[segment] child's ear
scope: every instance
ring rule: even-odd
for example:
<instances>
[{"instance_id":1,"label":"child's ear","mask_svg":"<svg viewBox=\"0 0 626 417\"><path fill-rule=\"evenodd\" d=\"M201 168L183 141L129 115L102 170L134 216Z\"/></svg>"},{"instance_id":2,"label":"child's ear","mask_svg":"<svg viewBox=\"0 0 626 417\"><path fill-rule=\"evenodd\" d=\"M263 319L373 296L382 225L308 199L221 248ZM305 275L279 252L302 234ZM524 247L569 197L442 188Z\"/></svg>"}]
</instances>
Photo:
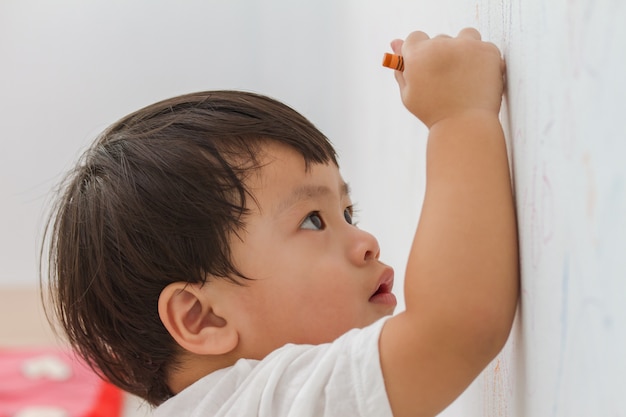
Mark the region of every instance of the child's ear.
<instances>
[{"instance_id":1,"label":"child's ear","mask_svg":"<svg viewBox=\"0 0 626 417\"><path fill-rule=\"evenodd\" d=\"M235 349L239 341L239 335L236 328L223 317L216 315L206 289L199 284L191 284L183 282L177 282L169 285L161 292L158 302L158 310L160 318L167 330L180 346L192 353L203 355L219 355L227 353Z\"/></svg>"}]
</instances>

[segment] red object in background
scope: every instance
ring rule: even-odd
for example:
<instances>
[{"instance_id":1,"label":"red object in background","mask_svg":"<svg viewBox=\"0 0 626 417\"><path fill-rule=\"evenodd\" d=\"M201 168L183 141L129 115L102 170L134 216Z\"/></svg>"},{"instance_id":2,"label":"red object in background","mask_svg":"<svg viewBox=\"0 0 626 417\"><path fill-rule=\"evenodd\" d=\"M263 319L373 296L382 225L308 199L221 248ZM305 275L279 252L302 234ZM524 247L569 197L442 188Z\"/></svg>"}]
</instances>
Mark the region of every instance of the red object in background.
<instances>
[{"instance_id":1,"label":"red object in background","mask_svg":"<svg viewBox=\"0 0 626 417\"><path fill-rule=\"evenodd\" d=\"M121 390L98 377L89 367L68 351L47 348L17 349L0 349L0 417L35 416L96 417L120 417L122 412L123 394Z\"/></svg>"}]
</instances>

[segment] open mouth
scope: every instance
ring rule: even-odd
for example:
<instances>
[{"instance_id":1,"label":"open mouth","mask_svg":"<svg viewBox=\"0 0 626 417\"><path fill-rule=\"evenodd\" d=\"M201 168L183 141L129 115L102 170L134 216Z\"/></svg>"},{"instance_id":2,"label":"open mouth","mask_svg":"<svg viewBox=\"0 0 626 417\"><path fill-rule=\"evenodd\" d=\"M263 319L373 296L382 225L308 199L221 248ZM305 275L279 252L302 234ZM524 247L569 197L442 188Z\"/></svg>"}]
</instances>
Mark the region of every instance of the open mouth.
<instances>
[{"instance_id":1,"label":"open mouth","mask_svg":"<svg viewBox=\"0 0 626 417\"><path fill-rule=\"evenodd\" d=\"M370 296L369 301L378 304L382 304L395 306L397 302L395 295L391 292L393 287L393 283L394 279L393 274L393 270L389 269L382 275L379 281L379 284L374 293Z\"/></svg>"},{"instance_id":2,"label":"open mouth","mask_svg":"<svg viewBox=\"0 0 626 417\"><path fill-rule=\"evenodd\" d=\"M382 294L390 293L391 291L391 285L390 285L387 283L381 283L375 292L370 298Z\"/></svg>"}]
</instances>

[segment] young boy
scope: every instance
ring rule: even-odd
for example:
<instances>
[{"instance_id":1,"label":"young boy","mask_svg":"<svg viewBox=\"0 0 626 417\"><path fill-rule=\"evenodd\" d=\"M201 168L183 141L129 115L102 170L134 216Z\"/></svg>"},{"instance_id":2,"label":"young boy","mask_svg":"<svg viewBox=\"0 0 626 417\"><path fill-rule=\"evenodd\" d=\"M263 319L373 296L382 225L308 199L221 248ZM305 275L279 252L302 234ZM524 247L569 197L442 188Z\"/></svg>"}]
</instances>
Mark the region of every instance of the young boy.
<instances>
[{"instance_id":1,"label":"young boy","mask_svg":"<svg viewBox=\"0 0 626 417\"><path fill-rule=\"evenodd\" d=\"M518 277L516 226L505 144L498 117L503 87L503 64L497 47L481 41L477 30L465 29L455 38L442 36L431 39L421 31L392 42L392 50L404 57L405 71L395 73L405 107L429 127L426 196L406 271L406 311L390 318L397 303L392 293L393 270L379 260L380 251L376 238L352 225L352 207L347 186L339 172L333 148L323 135L295 111L269 98L241 92L220 91L185 95L151 105L117 122L98 139L69 178L51 227L50 286L57 316L75 349L112 382L158 406L155 416L434 416L453 401L500 350L507 338L516 308Z\"/></svg>"}]
</instances>

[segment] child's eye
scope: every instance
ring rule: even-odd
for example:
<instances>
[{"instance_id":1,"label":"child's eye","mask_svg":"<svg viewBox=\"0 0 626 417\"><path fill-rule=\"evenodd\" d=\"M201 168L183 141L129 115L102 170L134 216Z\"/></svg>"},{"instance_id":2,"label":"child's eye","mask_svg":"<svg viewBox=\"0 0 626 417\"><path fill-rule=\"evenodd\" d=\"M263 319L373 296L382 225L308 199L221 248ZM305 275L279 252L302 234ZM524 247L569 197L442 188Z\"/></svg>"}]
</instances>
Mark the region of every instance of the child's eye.
<instances>
[{"instance_id":1,"label":"child's eye","mask_svg":"<svg viewBox=\"0 0 626 417\"><path fill-rule=\"evenodd\" d=\"M325 227L325 225L319 213L320 212L311 212L305 219L300 226L302 229L315 230L323 230Z\"/></svg>"},{"instance_id":2,"label":"child's eye","mask_svg":"<svg viewBox=\"0 0 626 417\"><path fill-rule=\"evenodd\" d=\"M351 205L344 210L344 217L347 223L352 225L353 223L353 209Z\"/></svg>"}]
</instances>

